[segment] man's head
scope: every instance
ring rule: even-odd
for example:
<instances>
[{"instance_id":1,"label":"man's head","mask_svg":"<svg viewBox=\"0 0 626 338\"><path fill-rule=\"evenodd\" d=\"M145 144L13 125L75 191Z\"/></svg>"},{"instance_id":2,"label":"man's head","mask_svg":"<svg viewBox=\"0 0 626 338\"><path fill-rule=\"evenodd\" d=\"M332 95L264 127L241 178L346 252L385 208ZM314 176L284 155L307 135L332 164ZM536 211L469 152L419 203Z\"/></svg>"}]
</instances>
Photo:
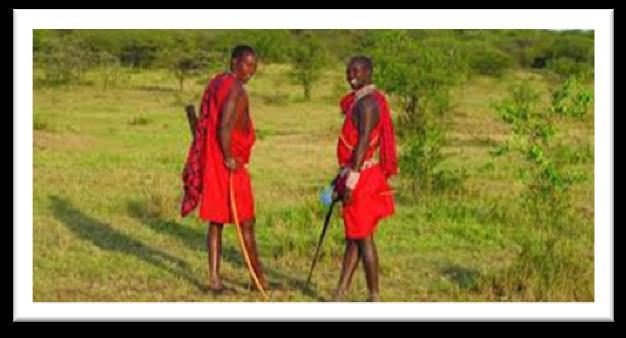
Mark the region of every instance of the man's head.
<instances>
[{"instance_id":1,"label":"man's head","mask_svg":"<svg viewBox=\"0 0 626 338\"><path fill-rule=\"evenodd\" d=\"M238 45L232 50L230 67L232 72L237 76L237 78L245 83L247 83L251 77L255 74L257 65L256 54L253 48L249 46L245 45Z\"/></svg>"},{"instance_id":2,"label":"man's head","mask_svg":"<svg viewBox=\"0 0 626 338\"><path fill-rule=\"evenodd\" d=\"M371 58L370 60L368 57L362 56L356 56L352 57L348 63L346 70L346 79L352 88L356 90L362 87L371 83L371 78L373 70Z\"/></svg>"}]
</instances>

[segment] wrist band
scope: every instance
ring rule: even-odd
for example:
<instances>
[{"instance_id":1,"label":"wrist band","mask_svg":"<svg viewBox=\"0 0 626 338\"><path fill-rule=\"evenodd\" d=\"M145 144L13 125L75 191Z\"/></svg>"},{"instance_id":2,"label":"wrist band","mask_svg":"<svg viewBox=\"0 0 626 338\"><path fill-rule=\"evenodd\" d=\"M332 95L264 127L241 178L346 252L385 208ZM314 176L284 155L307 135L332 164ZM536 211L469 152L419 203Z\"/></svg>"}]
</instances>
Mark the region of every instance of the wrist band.
<instances>
[{"instance_id":1,"label":"wrist band","mask_svg":"<svg viewBox=\"0 0 626 338\"><path fill-rule=\"evenodd\" d=\"M351 190L354 190L359 180L360 174L359 172L350 170L346 182L346 187Z\"/></svg>"}]
</instances>

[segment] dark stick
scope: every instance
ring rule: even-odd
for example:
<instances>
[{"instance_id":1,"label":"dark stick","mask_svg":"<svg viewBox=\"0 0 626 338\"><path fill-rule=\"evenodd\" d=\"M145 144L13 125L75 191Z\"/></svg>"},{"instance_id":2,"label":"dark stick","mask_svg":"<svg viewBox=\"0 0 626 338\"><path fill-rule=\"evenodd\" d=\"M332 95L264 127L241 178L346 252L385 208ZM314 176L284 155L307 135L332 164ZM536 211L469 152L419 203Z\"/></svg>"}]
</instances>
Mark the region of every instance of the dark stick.
<instances>
[{"instance_id":1,"label":"dark stick","mask_svg":"<svg viewBox=\"0 0 626 338\"><path fill-rule=\"evenodd\" d=\"M195 107L192 105L187 105L185 108L186 113L191 132L192 135L195 136L195 132L197 120L197 116L195 111Z\"/></svg>"},{"instance_id":2,"label":"dark stick","mask_svg":"<svg viewBox=\"0 0 626 338\"><path fill-rule=\"evenodd\" d=\"M314 269L317 263L319 256L320 250L328 228L330 219L332 214L333 208L338 199L333 199L333 200L327 213L325 219L321 235L320 236L316 251L308 276L307 281L306 283L309 284Z\"/></svg>"}]
</instances>

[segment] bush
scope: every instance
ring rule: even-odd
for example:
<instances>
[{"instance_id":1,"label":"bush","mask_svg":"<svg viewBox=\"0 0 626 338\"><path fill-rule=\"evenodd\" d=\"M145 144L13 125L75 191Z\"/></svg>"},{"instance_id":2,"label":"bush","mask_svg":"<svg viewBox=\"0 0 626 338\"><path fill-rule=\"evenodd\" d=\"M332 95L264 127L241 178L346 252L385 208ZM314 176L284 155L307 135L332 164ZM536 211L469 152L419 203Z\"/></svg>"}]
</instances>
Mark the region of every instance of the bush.
<instances>
[{"instance_id":1,"label":"bush","mask_svg":"<svg viewBox=\"0 0 626 338\"><path fill-rule=\"evenodd\" d=\"M582 62L578 62L571 58L567 57L559 57L561 58L551 59L547 60L546 68L551 71L560 76L566 78L574 76L586 78L593 74L593 66Z\"/></svg>"},{"instance_id":2,"label":"bush","mask_svg":"<svg viewBox=\"0 0 626 338\"><path fill-rule=\"evenodd\" d=\"M469 66L472 71L479 74L493 76L499 76L514 65L514 61L512 57L506 53L498 49L484 45L472 49L467 57Z\"/></svg>"},{"instance_id":3,"label":"bush","mask_svg":"<svg viewBox=\"0 0 626 338\"><path fill-rule=\"evenodd\" d=\"M552 141L555 134L552 124L554 106L543 111L539 106L539 93L535 92L527 82L512 89L511 96L496 105L496 109L503 121L511 126L512 134L508 141L497 150L500 155L509 151L517 153L526 162L520 170L521 181L524 185L520 205L522 213L511 217L511 221L516 223L515 241L521 251L513 264L502 271L493 272L485 276L483 285L499 293L513 294L523 299L540 300L551 300L555 290L559 290L559 294L566 292L576 296L588 297L588 284L570 283L578 276L589 274L589 262L577 259L579 253L569 246L573 225L581 227L579 218L573 217L570 205L570 188L573 183L582 179L578 173L564 170L562 161L563 145L555 147Z\"/></svg>"},{"instance_id":4,"label":"bush","mask_svg":"<svg viewBox=\"0 0 626 338\"><path fill-rule=\"evenodd\" d=\"M552 112L564 116L582 118L587 112L593 101L593 95L591 91L585 88L585 86L575 77L570 77L553 93L552 100Z\"/></svg>"}]
</instances>

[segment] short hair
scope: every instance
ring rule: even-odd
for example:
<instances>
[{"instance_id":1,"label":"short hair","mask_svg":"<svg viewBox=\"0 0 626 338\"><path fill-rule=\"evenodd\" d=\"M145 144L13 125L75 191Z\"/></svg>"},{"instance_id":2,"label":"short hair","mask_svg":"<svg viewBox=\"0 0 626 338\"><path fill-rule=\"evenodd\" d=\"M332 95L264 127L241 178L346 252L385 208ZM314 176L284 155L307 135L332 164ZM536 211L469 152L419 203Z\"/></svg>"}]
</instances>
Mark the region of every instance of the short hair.
<instances>
[{"instance_id":1,"label":"short hair","mask_svg":"<svg viewBox=\"0 0 626 338\"><path fill-rule=\"evenodd\" d=\"M255 54L256 54L255 50L251 47L247 45L238 45L232 50L231 55L231 59L235 59L240 57L248 53Z\"/></svg>"},{"instance_id":2,"label":"short hair","mask_svg":"<svg viewBox=\"0 0 626 338\"><path fill-rule=\"evenodd\" d=\"M355 56L351 58L349 64L350 65L354 63L359 63L366 67L369 71L369 72L373 72L373 67L372 60L369 58L365 56Z\"/></svg>"}]
</instances>

